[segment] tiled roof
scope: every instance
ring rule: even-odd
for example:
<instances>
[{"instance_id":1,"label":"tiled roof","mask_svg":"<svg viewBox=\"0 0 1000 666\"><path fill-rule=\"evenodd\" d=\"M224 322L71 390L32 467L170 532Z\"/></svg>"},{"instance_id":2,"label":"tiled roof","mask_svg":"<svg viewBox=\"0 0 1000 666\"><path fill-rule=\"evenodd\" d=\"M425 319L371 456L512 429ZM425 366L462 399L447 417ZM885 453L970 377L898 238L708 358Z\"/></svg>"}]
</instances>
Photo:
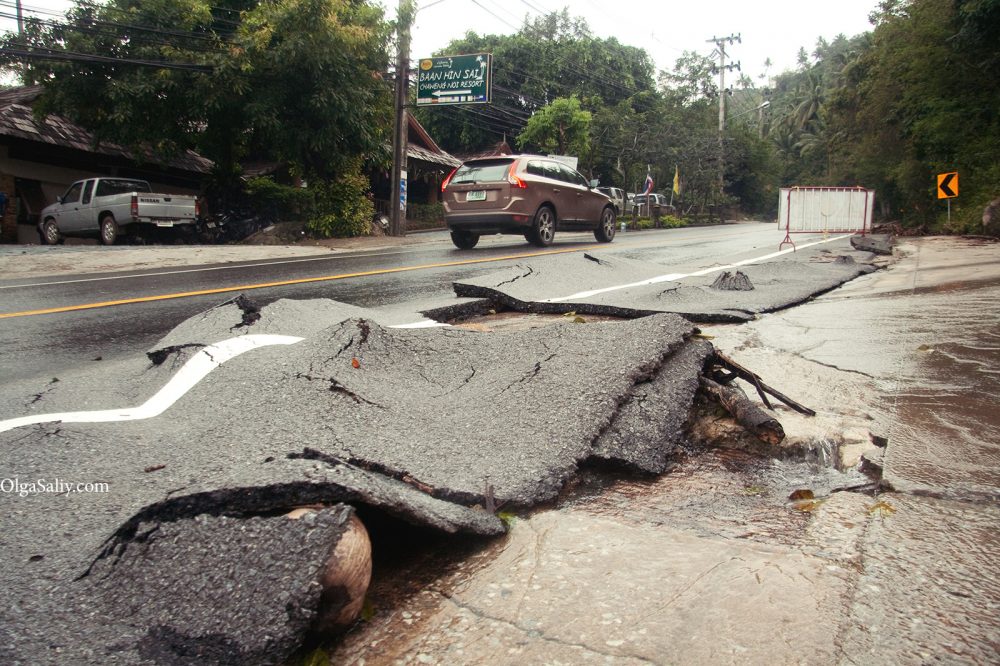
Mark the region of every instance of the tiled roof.
<instances>
[{"instance_id":1,"label":"tiled roof","mask_svg":"<svg viewBox=\"0 0 1000 666\"><path fill-rule=\"evenodd\" d=\"M52 114L39 121L35 119L31 105L42 91L39 85L0 91L0 135L9 136L88 152L125 158L130 160L157 163L151 152L141 155L111 143L97 143L92 133L60 116ZM188 149L183 153L166 160L165 165L177 169L204 174L211 170L213 162Z\"/></svg>"},{"instance_id":2,"label":"tiled roof","mask_svg":"<svg viewBox=\"0 0 1000 666\"><path fill-rule=\"evenodd\" d=\"M444 152L436 153L419 146L407 144L407 154L409 158L420 160L452 167L456 167L461 165L461 161Z\"/></svg>"},{"instance_id":3,"label":"tiled roof","mask_svg":"<svg viewBox=\"0 0 1000 666\"><path fill-rule=\"evenodd\" d=\"M408 125L408 135L407 152L409 158L440 164L452 167L461 166L461 161L441 149L414 115L407 113Z\"/></svg>"}]
</instances>

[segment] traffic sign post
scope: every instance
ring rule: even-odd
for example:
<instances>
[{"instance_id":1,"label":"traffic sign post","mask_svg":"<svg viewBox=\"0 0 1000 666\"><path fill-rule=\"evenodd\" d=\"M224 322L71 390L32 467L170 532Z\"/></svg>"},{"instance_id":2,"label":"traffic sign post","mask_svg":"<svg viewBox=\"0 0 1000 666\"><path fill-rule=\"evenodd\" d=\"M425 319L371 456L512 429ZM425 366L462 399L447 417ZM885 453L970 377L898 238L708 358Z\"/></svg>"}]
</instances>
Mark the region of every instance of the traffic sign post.
<instances>
[{"instance_id":1,"label":"traffic sign post","mask_svg":"<svg viewBox=\"0 0 1000 666\"><path fill-rule=\"evenodd\" d=\"M937 199L948 199L957 197L959 190L959 183L958 172L950 172L937 175Z\"/></svg>"},{"instance_id":2,"label":"traffic sign post","mask_svg":"<svg viewBox=\"0 0 1000 666\"><path fill-rule=\"evenodd\" d=\"M958 172L949 172L937 175L937 199L947 199L948 213L948 222L950 225L950 199L958 197L959 189L959 176Z\"/></svg>"},{"instance_id":3,"label":"traffic sign post","mask_svg":"<svg viewBox=\"0 0 1000 666\"><path fill-rule=\"evenodd\" d=\"M492 54L474 54L448 56L420 59L418 69L417 106L468 104L482 104L491 102L492 74Z\"/></svg>"}]
</instances>

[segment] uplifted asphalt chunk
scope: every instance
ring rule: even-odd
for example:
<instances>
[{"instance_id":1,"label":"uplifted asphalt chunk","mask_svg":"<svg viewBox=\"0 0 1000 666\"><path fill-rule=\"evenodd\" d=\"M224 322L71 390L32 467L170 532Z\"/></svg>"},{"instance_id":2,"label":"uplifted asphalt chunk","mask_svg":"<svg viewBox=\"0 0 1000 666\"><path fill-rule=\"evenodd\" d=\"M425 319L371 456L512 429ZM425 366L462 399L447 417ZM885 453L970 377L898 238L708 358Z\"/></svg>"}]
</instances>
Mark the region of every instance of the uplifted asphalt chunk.
<instances>
[{"instance_id":1,"label":"uplifted asphalt chunk","mask_svg":"<svg viewBox=\"0 0 1000 666\"><path fill-rule=\"evenodd\" d=\"M299 504L366 504L414 523L450 532L499 534L504 528L493 512L497 505L528 506L553 498L584 462L597 458L648 470L660 469L673 440L656 432L670 430L686 413L690 399L668 387L689 385L698 371L692 324L672 314L614 323L565 324L519 333L478 333L453 329L389 329L367 318L336 319L336 304L320 314L288 302L260 308L260 319L230 331L246 311L233 304L185 322L155 349L177 348L158 365L146 359L140 372L161 378L221 349L219 340L227 335L243 342L253 329L291 334L309 330L304 340L256 348L229 358L183 394L160 416L125 422L89 423L47 422L0 432L0 465L20 478L109 483L107 492L5 495L4 539L0 541L0 580L9 601L0 609L0 659L5 663L210 663L220 649L263 664L295 642L310 614L305 591L320 548L336 540L336 525L324 525L292 560L309 562L304 568L264 565L284 553L286 539L266 536L283 525L268 518ZM216 571L212 551L244 527L258 548L224 548L224 568ZM211 612L186 615L167 591L173 582L189 586L185 600L213 607ZM107 410L122 407L88 397L67 408ZM147 399L148 379L125 407ZM243 625L248 621L268 628L256 636ZM225 587L251 584L252 588L227 596ZM635 445L652 438L652 448Z\"/></svg>"},{"instance_id":2,"label":"uplifted asphalt chunk","mask_svg":"<svg viewBox=\"0 0 1000 666\"><path fill-rule=\"evenodd\" d=\"M502 533L502 524L493 514L433 498L404 482L343 464L330 464L302 448L272 451L265 443L200 439L206 425L194 417L172 419L179 429L161 424L147 430L132 424L45 424L0 433L0 463L23 483L45 478L50 483L107 482L106 492L78 493L68 491L5 494L4 540L0 540L0 581L7 603L0 607L0 662L5 664L234 663L209 659L213 647L247 657L242 663L273 663L287 655L286 646L297 644L311 615L311 606L299 607L313 571L327 558L320 542L334 546L338 532L325 523L314 541L302 540L302 550L287 554L290 543L299 548L298 520L273 523L269 517L300 505L348 503L369 505L413 522L449 532ZM177 597L196 594L216 608L211 617L182 616ZM254 547L227 549L233 533L255 535ZM111 611L124 598L143 612L115 614ZM169 549L147 564L150 540ZM153 585L169 590L172 580L179 594L154 593ZM152 581L144 577L162 567L166 570ZM258 620L271 618L265 635ZM214 560L212 554L223 549L227 556ZM160 440L157 428L172 434ZM166 657L168 649L176 649L173 661Z\"/></svg>"},{"instance_id":3,"label":"uplifted asphalt chunk","mask_svg":"<svg viewBox=\"0 0 1000 666\"><path fill-rule=\"evenodd\" d=\"M465 297L488 298L511 309L527 312L561 313L571 311L588 314L636 317L665 312L679 314L694 322L746 322L758 314L778 310L797 304L875 269L858 257L854 263L835 262L832 257L821 257L814 262L779 261L741 266L740 270L755 289L731 291L710 288L717 276L712 274L690 277L670 273L662 266L617 257L594 254L568 254L546 258L544 270L530 263L522 264L493 273L454 283L456 294Z\"/></svg>"},{"instance_id":4,"label":"uplifted asphalt chunk","mask_svg":"<svg viewBox=\"0 0 1000 666\"><path fill-rule=\"evenodd\" d=\"M694 329L680 317L663 315L627 322L580 324L566 323L523 332L486 334L453 329L407 330L386 328L366 319L347 320L284 350L280 357L264 352L254 360L254 373L269 391L251 387L237 395L226 388L234 381L228 364L205 379L189 398L210 400L212 428L230 441L267 442L270 450L287 451L308 446L323 460L342 462L405 482L435 497L463 504L484 504L488 495L517 506L528 506L553 498L582 461L591 456L594 442L610 424L635 385L653 378ZM247 419L247 415L281 413L282 419Z\"/></svg>"},{"instance_id":5,"label":"uplifted asphalt chunk","mask_svg":"<svg viewBox=\"0 0 1000 666\"><path fill-rule=\"evenodd\" d=\"M295 300L281 299L260 308L250 298L243 294L228 300L186 320L174 328L148 352L154 354L163 350L209 344L241 335L256 334L281 334L305 337L351 317L377 319L377 314L370 310L328 299Z\"/></svg>"},{"instance_id":6,"label":"uplifted asphalt chunk","mask_svg":"<svg viewBox=\"0 0 1000 666\"><path fill-rule=\"evenodd\" d=\"M320 572L345 530L353 511L349 506L339 505L291 521L283 515L242 518L204 514L171 522L155 521L138 525L138 531L130 540L117 542L90 569L86 578L76 584L91 601L91 611L99 611L108 619L134 629L134 650L140 658L154 663L245 664L280 664L301 644L301 637L316 618L321 598Z\"/></svg>"},{"instance_id":7,"label":"uplifted asphalt chunk","mask_svg":"<svg viewBox=\"0 0 1000 666\"><path fill-rule=\"evenodd\" d=\"M860 251L869 252L880 255L892 255L895 242L893 237L889 235L867 235L865 236L853 235L850 240L852 247Z\"/></svg>"},{"instance_id":8,"label":"uplifted asphalt chunk","mask_svg":"<svg viewBox=\"0 0 1000 666\"><path fill-rule=\"evenodd\" d=\"M668 470L671 455L682 442L684 425L699 384L698 377L706 359L713 351L711 344L703 341L692 341L674 352L662 369L647 381L635 384L608 429L604 431L595 443L592 457L647 473L658 474Z\"/></svg>"}]
</instances>

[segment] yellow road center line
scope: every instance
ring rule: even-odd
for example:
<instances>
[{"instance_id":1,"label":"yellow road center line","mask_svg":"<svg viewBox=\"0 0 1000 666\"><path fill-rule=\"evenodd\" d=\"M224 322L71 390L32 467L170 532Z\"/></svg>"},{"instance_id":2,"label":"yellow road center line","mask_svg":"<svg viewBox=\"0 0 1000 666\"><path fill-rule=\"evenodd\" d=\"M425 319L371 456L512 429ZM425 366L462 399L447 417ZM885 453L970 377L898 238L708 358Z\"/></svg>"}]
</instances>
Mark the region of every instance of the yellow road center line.
<instances>
[{"instance_id":1,"label":"yellow road center line","mask_svg":"<svg viewBox=\"0 0 1000 666\"><path fill-rule=\"evenodd\" d=\"M5 313L0 313L0 319L62 313L117 306L242 291L346 279L441 268L505 261L541 256L587 251L607 246L601 245L587 245L589 246L507 255L495 257L436 263L314 277L192 291L163 294L34 310Z\"/></svg>"}]
</instances>

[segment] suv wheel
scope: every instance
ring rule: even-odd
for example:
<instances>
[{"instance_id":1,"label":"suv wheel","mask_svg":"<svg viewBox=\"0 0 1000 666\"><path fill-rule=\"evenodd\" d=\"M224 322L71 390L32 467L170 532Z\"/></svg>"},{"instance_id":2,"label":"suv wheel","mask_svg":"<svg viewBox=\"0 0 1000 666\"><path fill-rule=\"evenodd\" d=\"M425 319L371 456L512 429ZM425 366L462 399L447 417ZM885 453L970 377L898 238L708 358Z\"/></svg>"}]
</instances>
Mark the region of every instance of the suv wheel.
<instances>
[{"instance_id":1,"label":"suv wheel","mask_svg":"<svg viewBox=\"0 0 1000 666\"><path fill-rule=\"evenodd\" d=\"M608 243L612 241L616 232L616 217L614 209L609 206L604 208L602 212L599 226L594 232L596 239L600 242Z\"/></svg>"},{"instance_id":2,"label":"suv wheel","mask_svg":"<svg viewBox=\"0 0 1000 666\"><path fill-rule=\"evenodd\" d=\"M466 250L474 248L477 244L479 239L479 235L464 231L455 230L451 232L451 238L455 246L460 249Z\"/></svg>"},{"instance_id":3,"label":"suv wheel","mask_svg":"<svg viewBox=\"0 0 1000 666\"><path fill-rule=\"evenodd\" d=\"M543 206L537 211L533 221L531 232L531 242L540 247L546 247L552 244L554 237L556 225L556 218L554 210L548 206Z\"/></svg>"}]
</instances>

